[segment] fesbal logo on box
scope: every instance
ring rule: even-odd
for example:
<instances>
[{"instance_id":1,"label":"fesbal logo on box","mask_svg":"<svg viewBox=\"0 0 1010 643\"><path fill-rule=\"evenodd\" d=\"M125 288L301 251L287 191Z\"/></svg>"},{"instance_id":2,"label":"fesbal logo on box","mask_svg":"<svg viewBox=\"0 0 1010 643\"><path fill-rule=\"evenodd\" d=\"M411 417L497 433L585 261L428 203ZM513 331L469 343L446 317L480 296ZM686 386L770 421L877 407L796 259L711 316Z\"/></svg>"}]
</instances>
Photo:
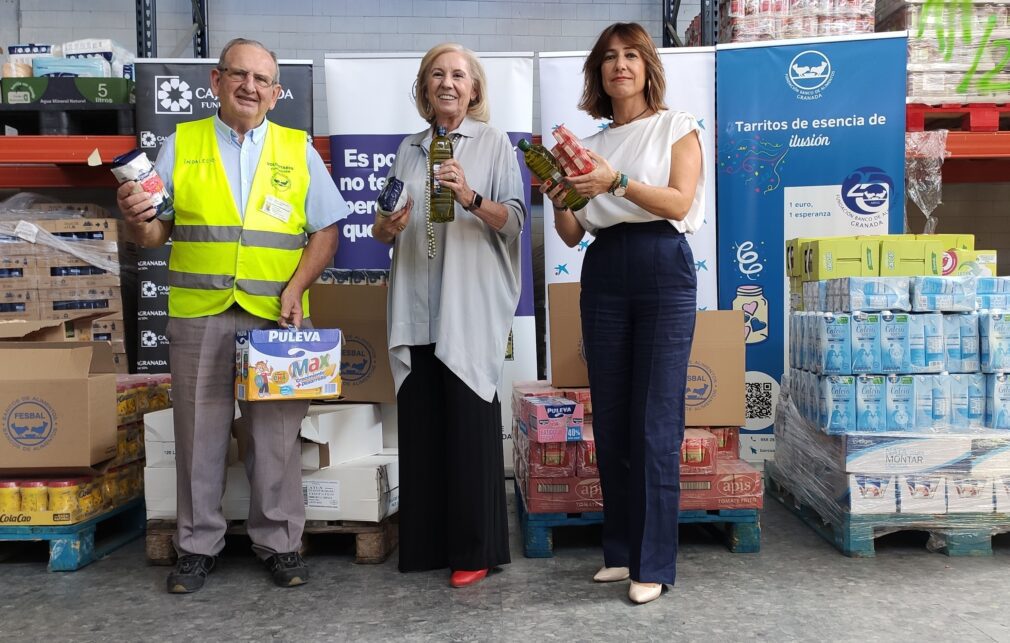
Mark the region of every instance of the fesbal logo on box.
<instances>
[{"instance_id":1,"label":"fesbal logo on box","mask_svg":"<svg viewBox=\"0 0 1010 643\"><path fill-rule=\"evenodd\" d=\"M685 397L686 404L689 408L696 409L705 408L713 399L717 386L717 379L712 368L701 362L692 362L688 364Z\"/></svg>"},{"instance_id":2,"label":"fesbal logo on box","mask_svg":"<svg viewBox=\"0 0 1010 643\"><path fill-rule=\"evenodd\" d=\"M37 451L47 446L56 434L57 415L51 405L43 399L36 397L23 397L16 400L5 409L3 416L3 428L5 436L12 446L23 451Z\"/></svg>"},{"instance_id":3,"label":"fesbal logo on box","mask_svg":"<svg viewBox=\"0 0 1010 643\"><path fill-rule=\"evenodd\" d=\"M375 369L375 352L371 344L363 337L345 335L342 350L340 369L341 379L348 384L363 384L371 377Z\"/></svg>"}]
</instances>

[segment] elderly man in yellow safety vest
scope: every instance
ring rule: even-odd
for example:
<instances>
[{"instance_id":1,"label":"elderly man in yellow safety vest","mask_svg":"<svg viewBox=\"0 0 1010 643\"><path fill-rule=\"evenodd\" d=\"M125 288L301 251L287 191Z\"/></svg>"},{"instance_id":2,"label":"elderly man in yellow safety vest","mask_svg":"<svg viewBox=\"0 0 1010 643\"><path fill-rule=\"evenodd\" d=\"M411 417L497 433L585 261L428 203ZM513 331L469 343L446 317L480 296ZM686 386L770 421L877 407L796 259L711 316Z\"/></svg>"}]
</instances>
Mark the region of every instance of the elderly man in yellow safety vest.
<instances>
[{"instance_id":1,"label":"elderly man in yellow safety vest","mask_svg":"<svg viewBox=\"0 0 1010 643\"><path fill-rule=\"evenodd\" d=\"M224 545L226 522L221 507L234 406L233 373L236 330L309 325L308 287L332 260L338 243L338 222L350 213L306 132L278 126L265 118L282 93L276 56L259 42L239 38L227 43L211 76L211 88L220 101L220 112L209 118L181 124L165 142L155 164L175 205L155 217L150 197L131 181L117 190L118 205L140 245L150 248L173 242L169 265L169 336L175 420L177 483L177 532L173 542L180 558L167 583L169 593L190 593L202 587ZM255 552L280 586L296 586L308 581L308 567L299 552L305 517L301 488L299 430L308 401L240 403L250 439L245 464L252 492L247 528Z\"/></svg>"}]
</instances>

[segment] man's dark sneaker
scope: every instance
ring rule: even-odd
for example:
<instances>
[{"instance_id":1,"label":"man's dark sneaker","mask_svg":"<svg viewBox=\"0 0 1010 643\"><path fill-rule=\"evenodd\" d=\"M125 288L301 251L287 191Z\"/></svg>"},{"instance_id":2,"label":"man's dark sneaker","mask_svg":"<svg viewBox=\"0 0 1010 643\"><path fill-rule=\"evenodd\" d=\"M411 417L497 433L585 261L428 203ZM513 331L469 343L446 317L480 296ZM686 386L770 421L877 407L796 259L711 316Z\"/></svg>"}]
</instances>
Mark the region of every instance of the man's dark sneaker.
<instances>
[{"instance_id":1,"label":"man's dark sneaker","mask_svg":"<svg viewBox=\"0 0 1010 643\"><path fill-rule=\"evenodd\" d=\"M308 566L298 552L291 553L280 553L274 554L265 559L264 562L270 572L275 583L281 587L294 587L308 582L309 578Z\"/></svg>"},{"instance_id":2,"label":"man's dark sneaker","mask_svg":"<svg viewBox=\"0 0 1010 643\"><path fill-rule=\"evenodd\" d=\"M213 569L215 565L215 558L211 556L195 554L189 554L179 556L175 569L167 578L167 588L169 593L181 594L194 592L202 588L208 575Z\"/></svg>"}]
</instances>

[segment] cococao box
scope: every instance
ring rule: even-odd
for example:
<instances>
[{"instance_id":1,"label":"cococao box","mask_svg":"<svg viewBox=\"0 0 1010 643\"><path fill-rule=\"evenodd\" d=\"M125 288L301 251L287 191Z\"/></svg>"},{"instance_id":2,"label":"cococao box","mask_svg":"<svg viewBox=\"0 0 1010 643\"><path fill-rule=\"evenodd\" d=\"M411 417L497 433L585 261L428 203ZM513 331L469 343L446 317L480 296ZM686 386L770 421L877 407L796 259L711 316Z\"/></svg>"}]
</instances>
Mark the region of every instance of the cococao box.
<instances>
[{"instance_id":1,"label":"cococao box","mask_svg":"<svg viewBox=\"0 0 1010 643\"><path fill-rule=\"evenodd\" d=\"M680 510L721 509L760 509L763 505L763 485L761 473L743 460L716 460L716 470L714 474L706 475L682 475L681 483Z\"/></svg>"},{"instance_id":2,"label":"cococao box","mask_svg":"<svg viewBox=\"0 0 1010 643\"><path fill-rule=\"evenodd\" d=\"M336 329L312 329L292 330L271 329L236 332L236 378L235 391L237 399L247 401L280 400L306 398L337 398L341 391L340 365L342 332Z\"/></svg>"}]
</instances>

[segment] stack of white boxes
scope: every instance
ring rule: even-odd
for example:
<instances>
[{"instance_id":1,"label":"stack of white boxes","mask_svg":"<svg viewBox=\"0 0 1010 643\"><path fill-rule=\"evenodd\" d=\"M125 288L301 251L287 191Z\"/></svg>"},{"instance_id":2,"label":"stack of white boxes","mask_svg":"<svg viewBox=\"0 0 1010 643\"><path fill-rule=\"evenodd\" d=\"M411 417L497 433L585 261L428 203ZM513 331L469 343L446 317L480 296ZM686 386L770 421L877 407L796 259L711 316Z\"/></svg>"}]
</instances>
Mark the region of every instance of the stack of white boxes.
<instances>
[{"instance_id":1,"label":"stack of white boxes","mask_svg":"<svg viewBox=\"0 0 1010 643\"><path fill-rule=\"evenodd\" d=\"M397 511L399 494L395 404L319 404L312 406L302 424L302 487L308 521L336 521L341 520L378 522ZM148 519L174 520L176 516L176 486L174 430L171 410L145 415L145 444L149 454L145 476L145 490ZM242 420L236 410L232 444L228 457L227 484L222 506L227 520L245 520L248 516L250 490L242 459L245 449Z\"/></svg>"}]
</instances>

